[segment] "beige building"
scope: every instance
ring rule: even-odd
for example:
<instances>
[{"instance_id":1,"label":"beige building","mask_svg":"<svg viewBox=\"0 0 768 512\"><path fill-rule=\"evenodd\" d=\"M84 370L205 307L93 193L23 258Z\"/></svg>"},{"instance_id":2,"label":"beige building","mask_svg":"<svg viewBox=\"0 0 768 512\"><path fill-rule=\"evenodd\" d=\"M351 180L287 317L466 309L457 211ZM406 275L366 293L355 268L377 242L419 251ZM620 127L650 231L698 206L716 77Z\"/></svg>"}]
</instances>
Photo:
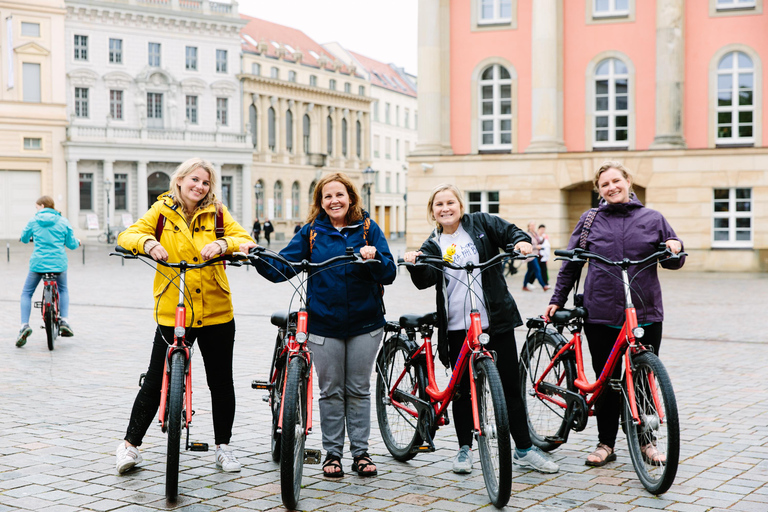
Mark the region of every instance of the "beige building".
<instances>
[{"instance_id":1,"label":"beige building","mask_svg":"<svg viewBox=\"0 0 768 512\"><path fill-rule=\"evenodd\" d=\"M298 30L246 16L241 17L249 23L241 30L242 44L242 66L243 114L253 147L252 184L255 214L262 223L268 218L275 228L274 240L291 238L296 223L303 223L308 213L308 206L315 183L324 173L345 172L362 190L364 183L363 170L370 165L370 85L354 66L346 66L320 45Z\"/></svg>"},{"instance_id":2,"label":"beige building","mask_svg":"<svg viewBox=\"0 0 768 512\"><path fill-rule=\"evenodd\" d=\"M63 146L66 127L66 103L65 90L61 85L65 79L64 49L61 43L64 39L65 11L62 2L50 0L32 0L25 2L10 2L3 0L0 4L0 122L0 239L18 239L25 224L35 212L34 202L41 195L46 194L54 198L57 209L67 212L66 173Z\"/></svg>"}]
</instances>

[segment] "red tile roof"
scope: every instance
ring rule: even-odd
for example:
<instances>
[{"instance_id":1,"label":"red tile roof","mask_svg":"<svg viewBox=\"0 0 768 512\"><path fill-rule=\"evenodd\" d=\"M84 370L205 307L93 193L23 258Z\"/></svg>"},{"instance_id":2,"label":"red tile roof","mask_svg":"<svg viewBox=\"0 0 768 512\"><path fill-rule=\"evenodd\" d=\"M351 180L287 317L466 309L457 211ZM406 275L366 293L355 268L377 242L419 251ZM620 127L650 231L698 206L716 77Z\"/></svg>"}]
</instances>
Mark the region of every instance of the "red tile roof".
<instances>
[{"instance_id":1,"label":"red tile roof","mask_svg":"<svg viewBox=\"0 0 768 512\"><path fill-rule=\"evenodd\" d=\"M371 84L415 97L417 96L417 92L405 81L399 75L392 66L351 51L349 52L370 74Z\"/></svg>"}]
</instances>

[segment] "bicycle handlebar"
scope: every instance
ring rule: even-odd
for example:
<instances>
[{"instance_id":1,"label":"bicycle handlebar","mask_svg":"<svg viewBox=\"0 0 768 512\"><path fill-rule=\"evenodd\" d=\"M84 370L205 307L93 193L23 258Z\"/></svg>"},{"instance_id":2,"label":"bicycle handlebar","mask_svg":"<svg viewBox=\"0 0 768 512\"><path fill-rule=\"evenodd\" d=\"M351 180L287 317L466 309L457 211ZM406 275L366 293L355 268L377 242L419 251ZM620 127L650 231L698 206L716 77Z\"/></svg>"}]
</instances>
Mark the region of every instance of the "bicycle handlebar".
<instances>
[{"instance_id":1,"label":"bicycle handlebar","mask_svg":"<svg viewBox=\"0 0 768 512\"><path fill-rule=\"evenodd\" d=\"M504 258L509 258L519 260L525 260L533 255L523 255L514 249L514 245L510 244L505 249L505 251L498 254L485 262L477 264L470 262L462 266L446 260L440 257L429 255L424 255L416 256L416 263L407 262L402 258L398 258L398 265L409 267L413 267L425 265L438 265L449 268L453 270L462 270L471 272L477 269L482 271L489 267L494 265Z\"/></svg>"},{"instance_id":2,"label":"bicycle handlebar","mask_svg":"<svg viewBox=\"0 0 768 512\"><path fill-rule=\"evenodd\" d=\"M274 259L287 266L300 271L307 271L313 268L322 268L341 261L348 261L354 263L366 264L370 262L380 263L380 261L375 259L363 260L359 253L354 253L352 247L346 247L344 255L336 256L322 262L311 262L305 258L299 262L291 262L278 253L260 246L256 246L250 250L248 254L238 252L233 254L246 257L253 265L253 260L263 256Z\"/></svg>"},{"instance_id":3,"label":"bicycle handlebar","mask_svg":"<svg viewBox=\"0 0 768 512\"><path fill-rule=\"evenodd\" d=\"M619 261L612 261L599 254L590 252L580 248L576 248L572 250L555 250L556 260L562 260L580 263L585 263L590 259L594 259L611 266L616 266L625 269L631 266L644 264L653 260L661 259L665 255L665 260L670 259L677 259L688 254L682 251L674 255L665 244L660 244L658 248L659 250L643 259L634 261L626 258Z\"/></svg>"},{"instance_id":4,"label":"bicycle handlebar","mask_svg":"<svg viewBox=\"0 0 768 512\"><path fill-rule=\"evenodd\" d=\"M140 257L148 259L153 261L160 265L170 268L177 268L185 271L190 270L199 269L207 266L225 261L229 262L233 265L237 266L242 265L243 259L242 253L235 253L231 255L221 255L199 264L191 264L185 261L174 263L170 263L166 261L156 260L147 254L135 253L121 246L116 246L115 251L108 254L111 256L119 256L125 259L137 259Z\"/></svg>"}]
</instances>

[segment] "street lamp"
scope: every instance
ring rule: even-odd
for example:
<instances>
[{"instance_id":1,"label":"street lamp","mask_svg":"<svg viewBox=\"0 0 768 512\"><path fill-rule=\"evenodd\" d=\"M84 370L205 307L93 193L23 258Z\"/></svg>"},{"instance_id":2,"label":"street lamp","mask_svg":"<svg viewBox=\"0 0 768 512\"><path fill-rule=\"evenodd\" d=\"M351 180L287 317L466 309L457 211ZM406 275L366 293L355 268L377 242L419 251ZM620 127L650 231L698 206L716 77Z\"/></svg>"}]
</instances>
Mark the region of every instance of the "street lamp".
<instances>
[{"instance_id":1,"label":"street lamp","mask_svg":"<svg viewBox=\"0 0 768 512\"><path fill-rule=\"evenodd\" d=\"M376 171L369 166L362 171L363 176L365 185L367 190L367 208L370 214L371 208L371 189L375 179L375 175Z\"/></svg>"},{"instance_id":2,"label":"street lamp","mask_svg":"<svg viewBox=\"0 0 768 512\"><path fill-rule=\"evenodd\" d=\"M106 211L106 225L107 243L112 243L111 238L110 210L110 192L112 181L108 179L104 179L104 186L106 193L107 206Z\"/></svg>"}]
</instances>

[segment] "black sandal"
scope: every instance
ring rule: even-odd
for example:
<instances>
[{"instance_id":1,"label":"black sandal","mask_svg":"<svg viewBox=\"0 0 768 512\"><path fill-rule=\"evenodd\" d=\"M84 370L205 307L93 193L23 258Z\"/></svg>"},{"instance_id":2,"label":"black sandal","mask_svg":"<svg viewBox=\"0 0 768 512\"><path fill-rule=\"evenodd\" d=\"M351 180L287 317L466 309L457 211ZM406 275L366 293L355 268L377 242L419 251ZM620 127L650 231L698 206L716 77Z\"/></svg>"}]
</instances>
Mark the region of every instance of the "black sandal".
<instances>
[{"instance_id":1,"label":"black sandal","mask_svg":"<svg viewBox=\"0 0 768 512\"><path fill-rule=\"evenodd\" d=\"M341 462L341 458L335 455L327 454L327 455L322 465L323 472L323 476L330 478L340 478L344 476L343 468ZM325 468L338 468L338 471L328 472Z\"/></svg>"},{"instance_id":2,"label":"black sandal","mask_svg":"<svg viewBox=\"0 0 768 512\"><path fill-rule=\"evenodd\" d=\"M352 465L352 471L357 472L358 476L365 477L376 476L378 473L377 468L372 471L365 471L370 466L376 467L367 451L359 456L354 457L354 461Z\"/></svg>"}]
</instances>

